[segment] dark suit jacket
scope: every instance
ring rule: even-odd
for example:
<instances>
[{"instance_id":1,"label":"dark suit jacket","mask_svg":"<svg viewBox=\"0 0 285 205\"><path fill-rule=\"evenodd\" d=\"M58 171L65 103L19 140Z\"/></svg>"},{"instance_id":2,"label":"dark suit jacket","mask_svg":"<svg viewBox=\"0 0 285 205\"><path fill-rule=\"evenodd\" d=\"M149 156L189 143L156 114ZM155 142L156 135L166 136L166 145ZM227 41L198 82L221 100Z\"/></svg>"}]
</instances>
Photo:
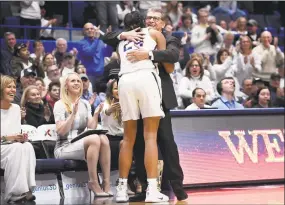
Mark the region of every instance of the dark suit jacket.
<instances>
[{"instance_id":1,"label":"dark suit jacket","mask_svg":"<svg viewBox=\"0 0 285 205\"><path fill-rule=\"evenodd\" d=\"M162 100L164 109L168 110L174 108L178 106L172 80L169 75L165 70L163 66L160 62L173 63L173 64L179 61L179 53L180 43L178 39L173 36L167 36L163 33L166 39L166 50L160 51L157 50L153 52L154 57L154 61L159 63L159 75L161 79L162 93ZM102 40L107 44L115 48L116 48L119 42L118 38L116 37L122 32L118 31L114 31L116 32L111 32L106 34L106 35L101 37Z\"/></svg>"},{"instance_id":2,"label":"dark suit jacket","mask_svg":"<svg viewBox=\"0 0 285 205\"><path fill-rule=\"evenodd\" d=\"M12 73L12 68L10 63L13 57L13 53L6 45L5 47L1 49L0 54L0 63L1 61L0 69L0 73L4 75L10 75L11 77Z\"/></svg>"}]
</instances>

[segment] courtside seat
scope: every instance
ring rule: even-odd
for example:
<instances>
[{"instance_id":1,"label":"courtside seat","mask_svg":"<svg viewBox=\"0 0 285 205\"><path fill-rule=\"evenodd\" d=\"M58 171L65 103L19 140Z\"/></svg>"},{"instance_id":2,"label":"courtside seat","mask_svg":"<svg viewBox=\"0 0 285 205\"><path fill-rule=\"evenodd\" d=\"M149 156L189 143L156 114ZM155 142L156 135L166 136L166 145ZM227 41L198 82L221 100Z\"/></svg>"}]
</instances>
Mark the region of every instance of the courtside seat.
<instances>
[{"instance_id":1,"label":"courtside seat","mask_svg":"<svg viewBox=\"0 0 285 205\"><path fill-rule=\"evenodd\" d=\"M66 166L65 165L65 160L63 159L37 159L36 162L36 172L37 174L50 173L58 173L62 171L65 171Z\"/></svg>"},{"instance_id":2,"label":"courtside seat","mask_svg":"<svg viewBox=\"0 0 285 205\"><path fill-rule=\"evenodd\" d=\"M65 170L63 171L87 171L87 163L85 161L81 160L64 160L64 164Z\"/></svg>"},{"instance_id":3,"label":"courtside seat","mask_svg":"<svg viewBox=\"0 0 285 205\"><path fill-rule=\"evenodd\" d=\"M37 159L36 162L36 174L53 173L58 173L62 171L65 171L66 165L65 161L67 160L61 159ZM4 170L2 169L0 169L0 176L4 176Z\"/></svg>"}]
</instances>

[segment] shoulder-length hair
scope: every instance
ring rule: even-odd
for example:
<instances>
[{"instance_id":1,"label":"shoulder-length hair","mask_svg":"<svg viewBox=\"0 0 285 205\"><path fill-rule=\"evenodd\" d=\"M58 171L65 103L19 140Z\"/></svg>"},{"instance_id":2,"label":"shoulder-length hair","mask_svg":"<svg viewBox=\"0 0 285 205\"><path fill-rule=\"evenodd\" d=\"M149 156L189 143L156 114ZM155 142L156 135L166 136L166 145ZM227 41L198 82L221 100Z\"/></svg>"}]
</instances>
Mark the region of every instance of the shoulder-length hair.
<instances>
[{"instance_id":1,"label":"shoulder-length hair","mask_svg":"<svg viewBox=\"0 0 285 205\"><path fill-rule=\"evenodd\" d=\"M199 79L201 80L203 77L204 73L204 69L202 65L201 59L200 59L196 57L192 58L187 62L185 69L186 67L186 71L185 76L189 78L192 78L189 68L193 63L195 61L197 61L199 65L200 69L200 75Z\"/></svg>"},{"instance_id":2,"label":"shoulder-length hair","mask_svg":"<svg viewBox=\"0 0 285 205\"><path fill-rule=\"evenodd\" d=\"M26 89L25 87L21 100L21 104L20 102L21 107L25 107L25 105L26 105L29 92L33 89L35 89L39 91L37 86L33 85L28 86ZM43 104L43 102L42 100L40 104Z\"/></svg>"},{"instance_id":3,"label":"shoulder-length hair","mask_svg":"<svg viewBox=\"0 0 285 205\"><path fill-rule=\"evenodd\" d=\"M108 105L112 105L111 104L114 97L113 94L113 90L114 84L118 81L115 79L113 80L111 80L108 84L107 82L106 97L106 102ZM118 119L119 124L123 123L122 122L122 115L120 111L116 111L114 114L114 117L117 121Z\"/></svg>"},{"instance_id":4,"label":"shoulder-length hair","mask_svg":"<svg viewBox=\"0 0 285 205\"><path fill-rule=\"evenodd\" d=\"M72 111L72 103L71 99L68 94L68 92L66 88L66 85L69 80L69 77L72 75L77 75L80 80L80 91L78 97L78 98L82 96L83 92L83 85L82 81L80 77L77 73L73 72L71 72L62 77L60 81L61 88L60 91L60 98L64 104L68 113L71 113Z\"/></svg>"},{"instance_id":5,"label":"shoulder-length hair","mask_svg":"<svg viewBox=\"0 0 285 205\"><path fill-rule=\"evenodd\" d=\"M13 77L5 75L1 75L1 81L0 79L1 84L0 82L1 86L0 94L1 98L0 99L2 100L4 96L4 89L7 88L8 85L12 83L14 83L16 86L16 81Z\"/></svg>"},{"instance_id":6,"label":"shoulder-length hair","mask_svg":"<svg viewBox=\"0 0 285 205\"><path fill-rule=\"evenodd\" d=\"M219 50L217 54L217 64L222 64L221 57L224 52L226 52L230 57L230 54L229 50L223 48Z\"/></svg>"},{"instance_id":7,"label":"shoulder-length hair","mask_svg":"<svg viewBox=\"0 0 285 205\"><path fill-rule=\"evenodd\" d=\"M270 95L272 93L271 92L269 88L265 86L266 87L259 88L256 93L256 95L254 95L253 102L253 106L260 104L259 103L259 96L261 91L264 90L269 90ZM270 99L268 103L268 107L271 107L272 106L272 102L271 95L270 98Z\"/></svg>"},{"instance_id":8,"label":"shoulder-length hair","mask_svg":"<svg viewBox=\"0 0 285 205\"><path fill-rule=\"evenodd\" d=\"M240 48L242 54L244 52L242 46L242 40L245 38L247 38L250 43L250 49L252 49L253 43L252 45L252 40L248 37L250 36L241 36L239 40Z\"/></svg>"}]
</instances>

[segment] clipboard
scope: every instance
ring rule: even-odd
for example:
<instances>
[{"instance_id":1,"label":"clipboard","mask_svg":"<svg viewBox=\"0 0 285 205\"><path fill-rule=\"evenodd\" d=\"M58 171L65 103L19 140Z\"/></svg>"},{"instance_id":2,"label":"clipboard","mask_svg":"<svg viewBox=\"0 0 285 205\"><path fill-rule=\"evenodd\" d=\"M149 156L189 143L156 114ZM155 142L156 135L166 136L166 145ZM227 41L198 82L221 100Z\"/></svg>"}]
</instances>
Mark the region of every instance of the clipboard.
<instances>
[{"instance_id":1,"label":"clipboard","mask_svg":"<svg viewBox=\"0 0 285 205\"><path fill-rule=\"evenodd\" d=\"M87 136L94 134L100 135L101 134L105 134L109 131L107 130L89 130L85 131L80 134L76 137L71 140L71 143L73 143Z\"/></svg>"}]
</instances>

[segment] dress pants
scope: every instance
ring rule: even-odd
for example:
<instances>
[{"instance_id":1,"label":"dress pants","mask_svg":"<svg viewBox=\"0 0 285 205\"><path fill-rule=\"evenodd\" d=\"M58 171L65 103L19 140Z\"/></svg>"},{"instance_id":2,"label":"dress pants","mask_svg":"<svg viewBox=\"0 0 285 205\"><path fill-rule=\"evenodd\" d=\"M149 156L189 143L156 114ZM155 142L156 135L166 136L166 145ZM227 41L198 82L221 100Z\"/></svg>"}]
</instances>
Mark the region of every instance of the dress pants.
<instances>
[{"instance_id":1,"label":"dress pants","mask_svg":"<svg viewBox=\"0 0 285 205\"><path fill-rule=\"evenodd\" d=\"M165 117L160 120L158 131L158 145L164 162L163 173L164 180L173 180L182 182L184 178L183 172L179 162L179 156L177 146L175 142L172 130L171 117L169 110L164 109ZM136 174L144 189L146 185L146 171L144 165L144 151L145 147L143 133L143 121L141 118L138 122L137 134L136 141L134 147L134 154L136 162Z\"/></svg>"},{"instance_id":2,"label":"dress pants","mask_svg":"<svg viewBox=\"0 0 285 205\"><path fill-rule=\"evenodd\" d=\"M22 32L21 34L23 38L34 40L38 40L40 36L40 29L36 29L32 28L34 29L29 28L30 29L22 29L21 28ZM20 17L20 25L33 26L41 26L41 20L39 19L28 19ZM25 34L26 31L26 36Z\"/></svg>"},{"instance_id":3,"label":"dress pants","mask_svg":"<svg viewBox=\"0 0 285 205\"><path fill-rule=\"evenodd\" d=\"M29 142L21 143L16 143L4 145L1 145L1 169L5 170L4 174L5 190L5 201L12 200L10 201L15 201L19 199L20 195L29 191L32 191L35 186L36 186L35 177L36 158L33 146Z\"/></svg>"}]
</instances>

